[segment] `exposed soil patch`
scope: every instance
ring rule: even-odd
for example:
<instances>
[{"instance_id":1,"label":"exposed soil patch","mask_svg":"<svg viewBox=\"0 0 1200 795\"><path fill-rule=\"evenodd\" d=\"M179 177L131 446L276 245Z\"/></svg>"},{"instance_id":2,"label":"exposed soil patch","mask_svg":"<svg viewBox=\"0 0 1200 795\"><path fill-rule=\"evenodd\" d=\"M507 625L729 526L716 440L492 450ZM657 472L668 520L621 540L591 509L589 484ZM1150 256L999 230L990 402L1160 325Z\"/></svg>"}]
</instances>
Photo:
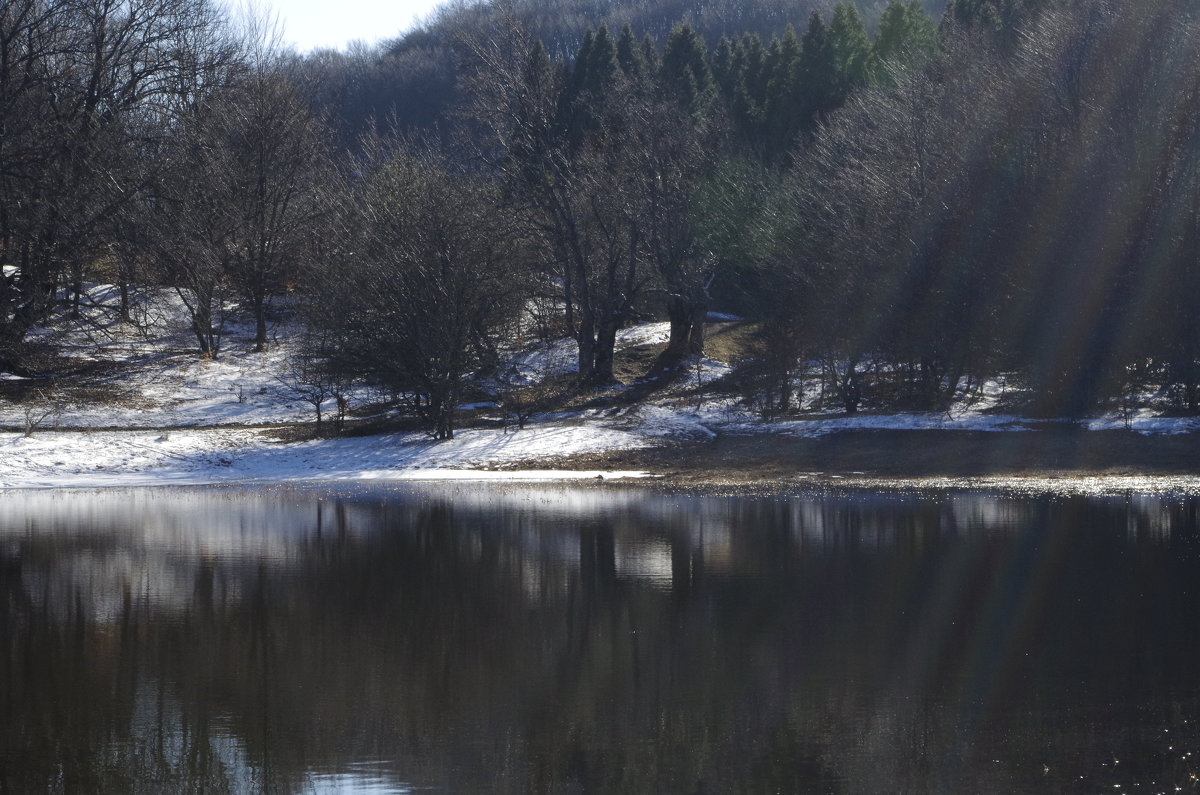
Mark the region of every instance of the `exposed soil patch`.
<instances>
[{"instance_id":1,"label":"exposed soil patch","mask_svg":"<svg viewBox=\"0 0 1200 795\"><path fill-rule=\"evenodd\" d=\"M1044 475L1075 477L1102 475L1200 475L1200 434L1145 436L1125 431L1087 431L1071 428L1003 433L929 430L844 431L812 439L777 435L719 436L711 441L679 442L660 447L523 463L512 468L557 468L645 470L677 483L740 484L833 478L888 479Z\"/></svg>"}]
</instances>

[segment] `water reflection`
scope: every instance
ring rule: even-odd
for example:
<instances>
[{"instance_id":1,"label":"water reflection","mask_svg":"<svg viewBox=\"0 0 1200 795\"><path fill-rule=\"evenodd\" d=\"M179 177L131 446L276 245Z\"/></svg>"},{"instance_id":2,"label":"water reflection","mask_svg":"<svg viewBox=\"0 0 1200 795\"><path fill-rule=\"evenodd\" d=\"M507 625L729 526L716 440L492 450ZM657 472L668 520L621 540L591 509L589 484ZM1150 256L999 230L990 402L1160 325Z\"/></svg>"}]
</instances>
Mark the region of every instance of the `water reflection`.
<instances>
[{"instance_id":1,"label":"water reflection","mask_svg":"<svg viewBox=\"0 0 1200 795\"><path fill-rule=\"evenodd\" d=\"M306 489L8 493L0 496L0 791L458 792L1052 791L1188 786L1200 768L1199 685L1197 500L1150 496L1031 498L991 494L850 494L763 498L672 497L630 490L450 485L329 493Z\"/></svg>"}]
</instances>

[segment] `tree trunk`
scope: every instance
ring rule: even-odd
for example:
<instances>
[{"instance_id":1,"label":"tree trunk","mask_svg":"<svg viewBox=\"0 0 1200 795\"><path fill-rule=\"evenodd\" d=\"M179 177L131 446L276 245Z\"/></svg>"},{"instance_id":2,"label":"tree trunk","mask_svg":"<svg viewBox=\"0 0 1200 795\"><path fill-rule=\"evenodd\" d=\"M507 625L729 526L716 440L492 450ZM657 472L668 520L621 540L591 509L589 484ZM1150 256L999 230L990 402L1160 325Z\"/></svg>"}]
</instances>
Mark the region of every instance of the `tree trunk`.
<instances>
[{"instance_id":1,"label":"tree trunk","mask_svg":"<svg viewBox=\"0 0 1200 795\"><path fill-rule=\"evenodd\" d=\"M119 290L119 321L126 323L132 323L131 314L130 299L129 280L122 276L118 286Z\"/></svg>"},{"instance_id":2,"label":"tree trunk","mask_svg":"<svg viewBox=\"0 0 1200 795\"><path fill-rule=\"evenodd\" d=\"M597 331L595 354L595 361L592 373L591 380L597 384L610 384L614 379L615 340L618 329L615 321L607 318L600 326Z\"/></svg>"},{"instance_id":3,"label":"tree trunk","mask_svg":"<svg viewBox=\"0 0 1200 795\"><path fill-rule=\"evenodd\" d=\"M193 318L192 329L198 341L201 357L215 358L216 354L212 349L211 316L210 312L205 309L198 308Z\"/></svg>"},{"instance_id":4,"label":"tree trunk","mask_svg":"<svg viewBox=\"0 0 1200 795\"><path fill-rule=\"evenodd\" d=\"M673 363L677 362L687 355L689 350L693 324L693 310L691 304L679 296L671 296L667 303L667 313L670 326L670 334L667 347L663 354L663 358Z\"/></svg>"},{"instance_id":5,"label":"tree trunk","mask_svg":"<svg viewBox=\"0 0 1200 795\"><path fill-rule=\"evenodd\" d=\"M919 364L920 378L920 399L922 407L928 409L937 409L941 394L941 387L944 368L939 366L935 358L927 355L921 357Z\"/></svg>"},{"instance_id":6,"label":"tree trunk","mask_svg":"<svg viewBox=\"0 0 1200 795\"><path fill-rule=\"evenodd\" d=\"M585 380L593 377L596 363L596 342L593 333L582 334L578 335L578 372Z\"/></svg>"},{"instance_id":7,"label":"tree trunk","mask_svg":"<svg viewBox=\"0 0 1200 795\"><path fill-rule=\"evenodd\" d=\"M82 295L84 291L84 285L81 277L76 277L72 284L72 293L70 318L77 321L81 316L81 311Z\"/></svg>"},{"instance_id":8,"label":"tree trunk","mask_svg":"<svg viewBox=\"0 0 1200 795\"><path fill-rule=\"evenodd\" d=\"M786 414L790 409L792 393L791 374L786 368L780 374L778 386L779 388L779 397L775 409L777 414Z\"/></svg>"},{"instance_id":9,"label":"tree trunk","mask_svg":"<svg viewBox=\"0 0 1200 795\"><path fill-rule=\"evenodd\" d=\"M454 396L439 388L435 388L436 394L430 394L426 396L426 408L418 411L424 419L432 424L432 435L435 440L448 440L453 438L454 425L453 421L456 402Z\"/></svg>"},{"instance_id":10,"label":"tree trunk","mask_svg":"<svg viewBox=\"0 0 1200 795\"><path fill-rule=\"evenodd\" d=\"M951 406L958 393L958 386L966 371L966 365L960 362L951 370L945 384L945 390L942 394L941 404L938 408Z\"/></svg>"},{"instance_id":11,"label":"tree trunk","mask_svg":"<svg viewBox=\"0 0 1200 795\"><path fill-rule=\"evenodd\" d=\"M265 351L267 347L267 325L265 315L265 299L261 296L255 296L253 300L253 306L256 328L255 347L254 351L260 353Z\"/></svg>"},{"instance_id":12,"label":"tree trunk","mask_svg":"<svg viewBox=\"0 0 1200 795\"><path fill-rule=\"evenodd\" d=\"M670 336L667 348L663 355L664 359L671 361L677 361L687 356L703 354L705 340L704 323L707 316L708 302L689 300L679 296L672 296L667 305L667 312L670 325Z\"/></svg>"},{"instance_id":13,"label":"tree trunk","mask_svg":"<svg viewBox=\"0 0 1200 795\"><path fill-rule=\"evenodd\" d=\"M336 404L335 429L338 434L344 431L346 417L348 409L348 400L346 396L342 394L336 394L335 397Z\"/></svg>"},{"instance_id":14,"label":"tree trunk","mask_svg":"<svg viewBox=\"0 0 1200 795\"><path fill-rule=\"evenodd\" d=\"M853 414L857 412L861 398L861 390L857 368L857 357L849 359L847 370L842 382L842 397L844 409L847 414Z\"/></svg>"},{"instance_id":15,"label":"tree trunk","mask_svg":"<svg viewBox=\"0 0 1200 795\"><path fill-rule=\"evenodd\" d=\"M692 315L690 333L688 344L688 354L699 356L704 355L705 339L705 323L708 313L708 301L692 304Z\"/></svg>"},{"instance_id":16,"label":"tree trunk","mask_svg":"<svg viewBox=\"0 0 1200 795\"><path fill-rule=\"evenodd\" d=\"M580 376L585 379L593 379L595 372L597 355L596 326L594 313L590 308L581 304L578 308L579 326L576 330L576 338L578 345L578 371Z\"/></svg>"},{"instance_id":17,"label":"tree trunk","mask_svg":"<svg viewBox=\"0 0 1200 795\"><path fill-rule=\"evenodd\" d=\"M454 407L448 404L443 404L438 408L437 415L437 424L435 432L435 439L440 440L447 440L452 439L454 434L453 419Z\"/></svg>"},{"instance_id":18,"label":"tree trunk","mask_svg":"<svg viewBox=\"0 0 1200 795\"><path fill-rule=\"evenodd\" d=\"M194 289L195 298L194 306L189 306L192 323L192 330L198 341L201 356L216 360L218 353L217 335L214 333L212 309L214 297L214 289L210 286Z\"/></svg>"}]
</instances>

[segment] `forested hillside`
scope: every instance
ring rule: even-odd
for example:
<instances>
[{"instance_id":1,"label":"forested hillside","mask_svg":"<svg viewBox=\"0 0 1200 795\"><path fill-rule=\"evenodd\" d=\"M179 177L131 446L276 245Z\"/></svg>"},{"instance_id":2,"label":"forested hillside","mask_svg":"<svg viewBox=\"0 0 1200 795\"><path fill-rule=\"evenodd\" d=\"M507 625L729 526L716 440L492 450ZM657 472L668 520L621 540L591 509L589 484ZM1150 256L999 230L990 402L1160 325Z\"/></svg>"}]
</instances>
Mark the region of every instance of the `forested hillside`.
<instances>
[{"instance_id":1,"label":"forested hillside","mask_svg":"<svg viewBox=\"0 0 1200 795\"><path fill-rule=\"evenodd\" d=\"M998 376L1016 386L1026 412L1056 417L1145 404L1161 411L1200 412L1200 321L1193 305L1200 282L1200 61L1200 12L1185 0L953 0L944 10L915 0L860 6L785 4L465 4L446 9L424 28L380 50L298 56L273 50L255 25L232 26L204 2L10 0L0 12L0 372L52 378L60 359L35 331L53 316L96 320L109 311L132 324L131 296L146 286L173 288L188 311L198 354L217 359L229 312L253 317L258 350L268 348L271 306L285 297L309 328L298 373L333 392L366 382L402 400L439 438L453 435L456 409L471 394L515 388L503 365L512 340L566 336L577 343L577 388L610 383L618 331L648 318L670 320L670 341L651 374L666 378L705 347L705 319L714 311L738 313L755 332L755 345L727 385L767 414L819 409L941 409ZM86 283L115 283L123 299L117 308L88 306ZM799 385L820 381L820 405L803 404Z\"/></svg>"},{"instance_id":2,"label":"forested hillside","mask_svg":"<svg viewBox=\"0 0 1200 795\"><path fill-rule=\"evenodd\" d=\"M712 47L724 36L736 39L749 32L766 41L783 33L789 25L803 32L814 9L828 16L835 0L552 0L512 0L502 3L461 2L444 4L421 26L394 39L344 53L322 51L297 60L292 67L303 74L310 85L320 86L313 96L318 110L337 120L348 145L372 123L427 128L440 121L461 97L458 82L465 53L461 45L464 39L483 37L513 20L541 43L555 60L569 60L575 55L587 30L603 25L615 33L627 25L640 36L647 35L664 42L675 25L687 22ZM866 0L857 4L869 31L877 31L887 0ZM941 19L947 0L921 0L921 6L935 19Z\"/></svg>"}]
</instances>

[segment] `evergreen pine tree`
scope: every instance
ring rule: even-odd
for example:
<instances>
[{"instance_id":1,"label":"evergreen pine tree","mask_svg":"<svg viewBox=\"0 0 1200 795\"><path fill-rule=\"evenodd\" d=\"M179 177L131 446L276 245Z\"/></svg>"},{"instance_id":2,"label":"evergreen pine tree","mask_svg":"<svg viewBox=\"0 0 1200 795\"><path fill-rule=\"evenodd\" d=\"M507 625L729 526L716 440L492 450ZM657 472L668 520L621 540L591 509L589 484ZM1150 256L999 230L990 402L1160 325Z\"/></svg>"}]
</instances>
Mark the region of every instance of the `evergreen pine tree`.
<instances>
[{"instance_id":1,"label":"evergreen pine tree","mask_svg":"<svg viewBox=\"0 0 1200 795\"><path fill-rule=\"evenodd\" d=\"M933 19L926 13L919 0L891 0L881 16L879 33L874 45L875 58L879 62L895 62L905 64L918 63L930 57L937 49L937 30Z\"/></svg>"},{"instance_id":2,"label":"evergreen pine tree","mask_svg":"<svg viewBox=\"0 0 1200 795\"><path fill-rule=\"evenodd\" d=\"M585 34L571 74L568 127L573 148L578 148L589 133L599 128L603 104L611 93L621 71L617 58L617 47L606 27L602 25L597 31L588 30Z\"/></svg>"},{"instance_id":3,"label":"evergreen pine tree","mask_svg":"<svg viewBox=\"0 0 1200 795\"><path fill-rule=\"evenodd\" d=\"M757 35L748 33L737 39L729 41L730 59L727 76L718 75L718 79L726 101L730 120L742 142L750 145L754 149L759 150L763 147L762 132L766 88L763 45Z\"/></svg>"},{"instance_id":4,"label":"evergreen pine tree","mask_svg":"<svg viewBox=\"0 0 1200 795\"><path fill-rule=\"evenodd\" d=\"M1049 0L951 0L946 9L942 22L943 31L954 28L978 30L991 34L998 41L1007 46L1014 45L1020 27L1029 16L1040 7L1046 4Z\"/></svg>"},{"instance_id":5,"label":"evergreen pine tree","mask_svg":"<svg viewBox=\"0 0 1200 795\"><path fill-rule=\"evenodd\" d=\"M663 85L669 94L684 107L694 112L702 111L710 101L713 90L712 74L708 64L707 47L697 31L692 26L685 24L676 27L672 32L664 49L660 71Z\"/></svg>"},{"instance_id":6,"label":"evergreen pine tree","mask_svg":"<svg viewBox=\"0 0 1200 795\"><path fill-rule=\"evenodd\" d=\"M639 47L631 26L627 23L622 29L617 42L616 57L622 72L626 77L633 78L641 76L645 71L646 66L644 55Z\"/></svg>"},{"instance_id":7,"label":"evergreen pine tree","mask_svg":"<svg viewBox=\"0 0 1200 795\"><path fill-rule=\"evenodd\" d=\"M765 67L766 53L761 40L756 34L748 33L742 36L741 45L741 58L742 64L740 68L745 94L759 113L766 100L769 77Z\"/></svg>"},{"instance_id":8,"label":"evergreen pine tree","mask_svg":"<svg viewBox=\"0 0 1200 795\"><path fill-rule=\"evenodd\" d=\"M650 34L646 34L643 38L641 44L641 50L642 62L646 65L647 73L652 74L658 71L660 64L660 60L657 45L655 40Z\"/></svg>"},{"instance_id":9,"label":"evergreen pine tree","mask_svg":"<svg viewBox=\"0 0 1200 795\"><path fill-rule=\"evenodd\" d=\"M763 111L766 140L764 144L769 156L779 155L790 149L796 135L804 123L803 87L801 74L802 50L801 44L792 27L788 26L783 36L772 42L765 59L764 70L767 75Z\"/></svg>"},{"instance_id":10,"label":"evergreen pine tree","mask_svg":"<svg viewBox=\"0 0 1200 795\"><path fill-rule=\"evenodd\" d=\"M608 93L615 82L620 69L617 57L617 46L606 25L601 25L596 32L585 68L584 89L595 96L602 98Z\"/></svg>"},{"instance_id":11,"label":"evergreen pine tree","mask_svg":"<svg viewBox=\"0 0 1200 795\"><path fill-rule=\"evenodd\" d=\"M993 31L1000 29L1001 19L997 0L951 0L945 11L944 21L962 28L979 27Z\"/></svg>"},{"instance_id":12,"label":"evergreen pine tree","mask_svg":"<svg viewBox=\"0 0 1200 795\"><path fill-rule=\"evenodd\" d=\"M584 90L587 79L587 72L591 59L591 55L594 44L595 34L590 26L585 32L571 70L570 89L573 99L581 95Z\"/></svg>"},{"instance_id":13,"label":"evergreen pine tree","mask_svg":"<svg viewBox=\"0 0 1200 795\"><path fill-rule=\"evenodd\" d=\"M875 70L873 53L862 18L853 2L841 2L834 6L829 32L829 39L836 76L832 100L839 106L852 91L867 84Z\"/></svg>"},{"instance_id":14,"label":"evergreen pine tree","mask_svg":"<svg viewBox=\"0 0 1200 795\"><path fill-rule=\"evenodd\" d=\"M714 81L722 96L727 102L731 101L738 79L736 57L735 52L737 44L724 34L720 39L713 55L711 67Z\"/></svg>"},{"instance_id":15,"label":"evergreen pine tree","mask_svg":"<svg viewBox=\"0 0 1200 795\"><path fill-rule=\"evenodd\" d=\"M838 83L838 72L828 30L819 13L814 10L810 16L808 28L803 38L799 68L801 130L811 131L821 119L839 105L835 91Z\"/></svg>"}]
</instances>

